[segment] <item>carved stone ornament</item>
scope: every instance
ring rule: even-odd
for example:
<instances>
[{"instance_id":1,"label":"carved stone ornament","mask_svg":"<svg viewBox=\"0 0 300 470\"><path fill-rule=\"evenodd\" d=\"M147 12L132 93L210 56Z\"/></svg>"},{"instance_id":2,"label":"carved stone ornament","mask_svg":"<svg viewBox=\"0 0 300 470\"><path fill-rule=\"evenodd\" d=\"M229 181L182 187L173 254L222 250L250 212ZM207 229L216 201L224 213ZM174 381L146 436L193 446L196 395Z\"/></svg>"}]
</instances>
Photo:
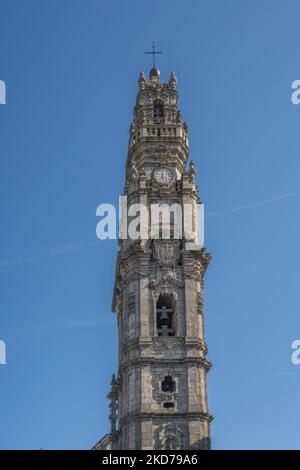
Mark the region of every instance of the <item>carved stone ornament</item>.
<instances>
[{"instance_id":1,"label":"carved stone ornament","mask_svg":"<svg viewBox=\"0 0 300 470\"><path fill-rule=\"evenodd\" d=\"M129 176L130 181L135 181L137 180L139 176L137 168L134 162L132 162L130 167L130 171Z\"/></svg>"},{"instance_id":2,"label":"carved stone ornament","mask_svg":"<svg viewBox=\"0 0 300 470\"><path fill-rule=\"evenodd\" d=\"M203 295L199 292L197 292L197 313L200 315L204 314L203 313L203 306L204 308L203 301Z\"/></svg>"},{"instance_id":3,"label":"carved stone ornament","mask_svg":"<svg viewBox=\"0 0 300 470\"><path fill-rule=\"evenodd\" d=\"M159 266L167 266L174 267L178 259L179 255L179 250L178 241L162 240L160 241L155 241L155 257L157 262Z\"/></svg>"},{"instance_id":4,"label":"carved stone ornament","mask_svg":"<svg viewBox=\"0 0 300 470\"><path fill-rule=\"evenodd\" d=\"M167 148L164 144L152 145L148 144L147 147L142 147L137 149L134 154L136 161L142 159L146 156L152 160L158 161L163 164L170 165L170 162L174 162L174 160L179 161L185 166L185 164L187 157L187 153L182 148L177 145L169 144Z\"/></svg>"},{"instance_id":5,"label":"carved stone ornament","mask_svg":"<svg viewBox=\"0 0 300 470\"><path fill-rule=\"evenodd\" d=\"M195 164L193 160L190 161L189 176L190 182L194 182L195 180L196 172L196 168Z\"/></svg>"},{"instance_id":6,"label":"carved stone ornament","mask_svg":"<svg viewBox=\"0 0 300 470\"><path fill-rule=\"evenodd\" d=\"M176 300L178 295L177 291L184 286L184 283L176 278L174 272L170 272L164 273L161 277L149 283L149 286L152 290L152 295L155 302L160 294L173 294Z\"/></svg>"},{"instance_id":7,"label":"carved stone ornament","mask_svg":"<svg viewBox=\"0 0 300 470\"><path fill-rule=\"evenodd\" d=\"M172 242L162 242L158 245L157 250L157 258L160 265L169 264L167 265L172 264L172 266L175 262L175 248Z\"/></svg>"},{"instance_id":8,"label":"carved stone ornament","mask_svg":"<svg viewBox=\"0 0 300 470\"><path fill-rule=\"evenodd\" d=\"M156 448L164 450L179 450L183 448L183 434L179 427L177 427L173 424L169 423L164 425L157 429L156 438Z\"/></svg>"},{"instance_id":9,"label":"carved stone ornament","mask_svg":"<svg viewBox=\"0 0 300 470\"><path fill-rule=\"evenodd\" d=\"M146 83L146 79L145 75L143 71L141 71L139 77L138 83L140 90L144 90L145 88Z\"/></svg>"},{"instance_id":10,"label":"carved stone ornament","mask_svg":"<svg viewBox=\"0 0 300 470\"><path fill-rule=\"evenodd\" d=\"M169 84L170 89L175 90L176 88L177 80L176 76L174 72L172 72L169 79L168 86Z\"/></svg>"},{"instance_id":11,"label":"carved stone ornament","mask_svg":"<svg viewBox=\"0 0 300 470\"><path fill-rule=\"evenodd\" d=\"M176 338L169 337L171 338L161 340L157 338L153 340L152 344L149 349L149 353L154 354L160 352L171 350L178 350L183 348L184 346L184 340L181 338Z\"/></svg>"}]
</instances>

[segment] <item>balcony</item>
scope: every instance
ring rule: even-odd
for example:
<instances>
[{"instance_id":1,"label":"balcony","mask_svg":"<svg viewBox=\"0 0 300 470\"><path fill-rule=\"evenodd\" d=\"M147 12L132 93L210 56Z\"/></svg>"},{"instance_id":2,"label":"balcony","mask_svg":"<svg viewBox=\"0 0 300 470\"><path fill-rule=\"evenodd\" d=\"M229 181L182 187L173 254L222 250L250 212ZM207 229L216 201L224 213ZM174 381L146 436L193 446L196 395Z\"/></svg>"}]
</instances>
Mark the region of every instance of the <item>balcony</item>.
<instances>
[{"instance_id":1,"label":"balcony","mask_svg":"<svg viewBox=\"0 0 300 470\"><path fill-rule=\"evenodd\" d=\"M157 125L150 125L148 126L142 127L133 134L130 139L129 144L130 149L133 147L145 138L150 138L157 139L161 137L164 138L170 137L173 138L178 138L182 139L186 147L190 146L189 145L188 137L187 133L184 128L180 127L176 127Z\"/></svg>"}]
</instances>

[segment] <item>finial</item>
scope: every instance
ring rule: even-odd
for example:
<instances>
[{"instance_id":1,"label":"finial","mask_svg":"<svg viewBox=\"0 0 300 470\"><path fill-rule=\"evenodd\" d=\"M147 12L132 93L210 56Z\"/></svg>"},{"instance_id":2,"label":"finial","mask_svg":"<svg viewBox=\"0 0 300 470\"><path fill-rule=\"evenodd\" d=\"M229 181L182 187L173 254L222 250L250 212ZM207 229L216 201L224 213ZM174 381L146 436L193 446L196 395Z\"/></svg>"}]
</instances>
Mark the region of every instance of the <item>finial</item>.
<instances>
[{"instance_id":1,"label":"finial","mask_svg":"<svg viewBox=\"0 0 300 470\"><path fill-rule=\"evenodd\" d=\"M184 129L188 134L189 130L188 123L185 121L184 120L183 127Z\"/></svg>"},{"instance_id":2,"label":"finial","mask_svg":"<svg viewBox=\"0 0 300 470\"><path fill-rule=\"evenodd\" d=\"M190 163L189 173L190 181L193 182L194 182L194 181L196 174L196 168L195 164L193 160L191 160Z\"/></svg>"},{"instance_id":3,"label":"finial","mask_svg":"<svg viewBox=\"0 0 300 470\"><path fill-rule=\"evenodd\" d=\"M139 77L138 83L140 90L143 90L145 88L146 78L144 72L145 71L141 71Z\"/></svg>"},{"instance_id":4,"label":"finial","mask_svg":"<svg viewBox=\"0 0 300 470\"><path fill-rule=\"evenodd\" d=\"M172 72L170 76L169 81L168 83L170 88L172 89L176 89L177 80L176 76L174 72Z\"/></svg>"},{"instance_id":5,"label":"finial","mask_svg":"<svg viewBox=\"0 0 300 470\"><path fill-rule=\"evenodd\" d=\"M115 433L116 431L116 426L118 417L117 412L119 406L118 401L118 382L116 379L114 373L112 376L111 385L111 389L108 395L106 396L109 398L110 402L109 407L110 411L109 418L111 425L111 433Z\"/></svg>"}]
</instances>

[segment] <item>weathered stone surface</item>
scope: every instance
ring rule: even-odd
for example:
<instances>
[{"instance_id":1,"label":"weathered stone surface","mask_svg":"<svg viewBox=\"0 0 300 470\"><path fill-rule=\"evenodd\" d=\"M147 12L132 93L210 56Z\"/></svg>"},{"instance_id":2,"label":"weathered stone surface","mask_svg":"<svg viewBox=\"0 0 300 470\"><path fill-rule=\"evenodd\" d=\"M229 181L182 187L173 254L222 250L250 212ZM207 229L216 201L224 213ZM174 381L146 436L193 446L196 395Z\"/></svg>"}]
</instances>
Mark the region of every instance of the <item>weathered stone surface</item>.
<instances>
[{"instance_id":1,"label":"weathered stone surface","mask_svg":"<svg viewBox=\"0 0 300 470\"><path fill-rule=\"evenodd\" d=\"M203 248L197 247L191 251L186 249L185 239L171 240L121 240L118 257L113 302L113 309L118 317L119 339L119 367L117 378L113 379L110 400L112 430L94 447L119 449L210 449L210 423L212 418L208 412L206 378L210 364L206 359L207 349L204 334L203 279L210 257ZM169 204L191 204L195 208L200 199L195 181L196 170L193 161L187 171L186 166L189 151L188 124L181 125L181 114L177 107L178 95L176 88L177 79L172 73L168 84L162 83L156 74L149 82L141 73L133 121L131 125L124 194L128 196L129 204L140 202L147 204L163 202ZM197 226L197 211L193 209L193 226Z\"/></svg>"}]
</instances>

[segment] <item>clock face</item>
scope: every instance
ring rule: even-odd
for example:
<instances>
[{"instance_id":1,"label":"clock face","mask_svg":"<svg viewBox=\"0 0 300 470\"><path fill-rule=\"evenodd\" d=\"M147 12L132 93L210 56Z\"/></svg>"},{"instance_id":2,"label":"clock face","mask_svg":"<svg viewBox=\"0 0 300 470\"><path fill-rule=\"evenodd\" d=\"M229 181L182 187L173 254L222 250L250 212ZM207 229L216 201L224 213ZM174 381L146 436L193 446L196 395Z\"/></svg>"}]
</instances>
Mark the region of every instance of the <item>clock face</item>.
<instances>
[{"instance_id":1,"label":"clock face","mask_svg":"<svg viewBox=\"0 0 300 470\"><path fill-rule=\"evenodd\" d=\"M174 178L174 172L171 168L164 166L157 168L154 173L154 177L157 183L164 185L168 185L173 182Z\"/></svg>"}]
</instances>

